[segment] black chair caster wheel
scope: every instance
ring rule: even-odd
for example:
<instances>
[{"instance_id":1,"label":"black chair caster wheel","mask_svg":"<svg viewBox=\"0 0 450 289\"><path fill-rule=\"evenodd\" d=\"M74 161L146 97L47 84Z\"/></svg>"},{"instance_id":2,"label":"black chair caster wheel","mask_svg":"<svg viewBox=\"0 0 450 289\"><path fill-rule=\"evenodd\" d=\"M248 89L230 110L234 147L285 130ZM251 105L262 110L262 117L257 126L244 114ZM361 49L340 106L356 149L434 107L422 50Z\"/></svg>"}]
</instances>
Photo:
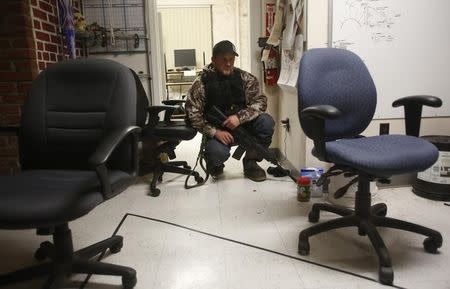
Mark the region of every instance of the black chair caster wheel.
<instances>
[{"instance_id":1,"label":"black chair caster wheel","mask_svg":"<svg viewBox=\"0 0 450 289\"><path fill-rule=\"evenodd\" d=\"M114 254L119 253L121 250L123 246L123 238L119 243L114 245L115 246L110 247L110 252Z\"/></svg>"},{"instance_id":2,"label":"black chair caster wheel","mask_svg":"<svg viewBox=\"0 0 450 289\"><path fill-rule=\"evenodd\" d=\"M158 197L160 195L161 191L157 188L156 188L152 190L150 190L150 196L154 197Z\"/></svg>"},{"instance_id":3,"label":"black chair caster wheel","mask_svg":"<svg viewBox=\"0 0 450 289\"><path fill-rule=\"evenodd\" d=\"M308 215L308 218L309 222L313 223L317 223L319 220L319 212L316 212L313 210L312 209Z\"/></svg>"},{"instance_id":4,"label":"black chair caster wheel","mask_svg":"<svg viewBox=\"0 0 450 289\"><path fill-rule=\"evenodd\" d=\"M392 285L394 277L394 275L392 267L388 267L380 266L379 269L379 282L385 285Z\"/></svg>"},{"instance_id":5,"label":"black chair caster wheel","mask_svg":"<svg viewBox=\"0 0 450 289\"><path fill-rule=\"evenodd\" d=\"M423 245L426 252L436 254L439 247L440 248L442 244L442 241L440 241L434 238L430 237L429 237L424 240Z\"/></svg>"},{"instance_id":6,"label":"black chair caster wheel","mask_svg":"<svg viewBox=\"0 0 450 289\"><path fill-rule=\"evenodd\" d=\"M379 204L374 205L374 209L373 214L380 217L385 217L387 214L387 205L383 203L379 203Z\"/></svg>"},{"instance_id":7,"label":"black chair caster wheel","mask_svg":"<svg viewBox=\"0 0 450 289\"><path fill-rule=\"evenodd\" d=\"M137 279L136 276L132 277L132 278L123 276L125 277L122 277L122 285L123 289L133 289L137 283Z\"/></svg>"},{"instance_id":8,"label":"black chair caster wheel","mask_svg":"<svg viewBox=\"0 0 450 289\"><path fill-rule=\"evenodd\" d=\"M46 241L41 243L39 248L36 251L34 255L34 258L39 261L43 261L48 258L54 245L51 242L47 241Z\"/></svg>"},{"instance_id":9,"label":"black chair caster wheel","mask_svg":"<svg viewBox=\"0 0 450 289\"><path fill-rule=\"evenodd\" d=\"M298 249L298 253L303 256L309 255L310 249L309 241L307 240L299 240Z\"/></svg>"}]
</instances>

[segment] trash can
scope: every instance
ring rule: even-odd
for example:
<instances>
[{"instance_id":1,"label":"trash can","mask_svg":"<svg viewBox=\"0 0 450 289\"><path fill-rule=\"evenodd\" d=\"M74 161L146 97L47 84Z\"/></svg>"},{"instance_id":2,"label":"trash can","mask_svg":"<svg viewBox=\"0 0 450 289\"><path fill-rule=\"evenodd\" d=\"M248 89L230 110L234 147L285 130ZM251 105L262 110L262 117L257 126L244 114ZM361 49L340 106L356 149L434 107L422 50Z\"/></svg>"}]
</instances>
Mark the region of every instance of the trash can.
<instances>
[{"instance_id":1,"label":"trash can","mask_svg":"<svg viewBox=\"0 0 450 289\"><path fill-rule=\"evenodd\" d=\"M429 199L443 201L450 201L450 136L429 135L431 136L422 136L422 138L434 144L439 149L439 157L435 164L423 172L419 172L412 186L413 188L413 192L417 195Z\"/></svg>"}]
</instances>

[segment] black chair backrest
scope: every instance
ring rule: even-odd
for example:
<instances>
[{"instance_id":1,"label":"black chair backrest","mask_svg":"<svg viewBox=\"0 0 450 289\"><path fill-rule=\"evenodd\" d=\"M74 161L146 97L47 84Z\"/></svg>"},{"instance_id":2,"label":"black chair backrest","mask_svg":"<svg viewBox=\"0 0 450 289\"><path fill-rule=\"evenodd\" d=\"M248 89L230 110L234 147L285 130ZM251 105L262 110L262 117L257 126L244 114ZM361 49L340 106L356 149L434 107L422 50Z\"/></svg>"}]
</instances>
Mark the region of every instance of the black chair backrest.
<instances>
[{"instance_id":1,"label":"black chair backrest","mask_svg":"<svg viewBox=\"0 0 450 289\"><path fill-rule=\"evenodd\" d=\"M23 169L88 169L87 161L100 139L113 130L136 124L136 86L132 75L128 68L114 61L102 59L78 59L60 62L52 65L40 74L33 83L23 110L20 138L20 161ZM130 165L131 146L124 144L111 157L111 168L127 170Z\"/></svg>"},{"instance_id":2,"label":"black chair backrest","mask_svg":"<svg viewBox=\"0 0 450 289\"><path fill-rule=\"evenodd\" d=\"M307 136L311 138L312 127L309 120L301 118L300 111L304 108L315 105L333 105L343 113L338 119L331 122L326 122L325 131L326 141L342 138L351 137L360 134L368 126L371 121L375 111L377 94L374 83L367 68L361 59L354 53L347 50L332 48L309 49L302 57L299 74L298 107L300 122L303 130Z\"/></svg>"},{"instance_id":3,"label":"black chair backrest","mask_svg":"<svg viewBox=\"0 0 450 289\"><path fill-rule=\"evenodd\" d=\"M135 71L131 69L130 70L133 75L135 81L137 92L137 105L136 109L137 113L137 125L142 128L145 127L146 122L148 113L147 108L149 105L149 100L141 81L139 77Z\"/></svg>"}]
</instances>

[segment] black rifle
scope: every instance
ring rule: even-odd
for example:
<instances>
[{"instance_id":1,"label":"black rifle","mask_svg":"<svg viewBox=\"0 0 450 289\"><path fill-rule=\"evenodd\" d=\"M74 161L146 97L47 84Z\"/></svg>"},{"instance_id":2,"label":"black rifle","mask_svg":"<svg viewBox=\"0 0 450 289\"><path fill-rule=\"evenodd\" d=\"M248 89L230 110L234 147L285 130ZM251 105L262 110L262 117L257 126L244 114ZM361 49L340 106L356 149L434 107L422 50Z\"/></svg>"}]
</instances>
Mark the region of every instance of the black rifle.
<instances>
[{"instance_id":1,"label":"black rifle","mask_svg":"<svg viewBox=\"0 0 450 289\"><path fill-rule=\"evenodd\" d=\"M275 171L276 169L278 175L289 175L290 178L296 182L296 179L290 174L289 170L285 170L279 163L273 154L267 149L260 144L258 142L243 126L239 126L232 130L230 130L222 125L227 118L228 117L219 110L216 106L212 106L212 108L207 112L206 117L208 121L215 126L226 130L230 132L233 136L238 146L234 153L232 157L238 160L242 157L243 153L247 150L253 149L263 158L271 163L276 166Z\"/></svg>"}]
</instances>

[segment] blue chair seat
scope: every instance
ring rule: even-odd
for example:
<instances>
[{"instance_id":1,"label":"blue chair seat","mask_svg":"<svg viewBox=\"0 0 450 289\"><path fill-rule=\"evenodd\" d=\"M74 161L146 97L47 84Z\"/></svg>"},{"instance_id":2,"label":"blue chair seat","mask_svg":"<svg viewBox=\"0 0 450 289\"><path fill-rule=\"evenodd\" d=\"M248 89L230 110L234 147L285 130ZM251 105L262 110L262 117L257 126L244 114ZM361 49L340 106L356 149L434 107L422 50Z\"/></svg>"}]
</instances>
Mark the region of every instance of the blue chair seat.
<instances>
[{"instance_id":1,"label":"blue chair seat","mask_svg":"<svg viewBox=\"0 0 450 289\"><path fill-rule=\"evenodd\" d=\"M330 162L348 166L378 177L389 177L393 175L423 171L432 165L438 157L438 149L432 144L420 138L404 135L382 135L364 138L344 139L326 143L327 156Z\"/></svg>"}]
</instances>

